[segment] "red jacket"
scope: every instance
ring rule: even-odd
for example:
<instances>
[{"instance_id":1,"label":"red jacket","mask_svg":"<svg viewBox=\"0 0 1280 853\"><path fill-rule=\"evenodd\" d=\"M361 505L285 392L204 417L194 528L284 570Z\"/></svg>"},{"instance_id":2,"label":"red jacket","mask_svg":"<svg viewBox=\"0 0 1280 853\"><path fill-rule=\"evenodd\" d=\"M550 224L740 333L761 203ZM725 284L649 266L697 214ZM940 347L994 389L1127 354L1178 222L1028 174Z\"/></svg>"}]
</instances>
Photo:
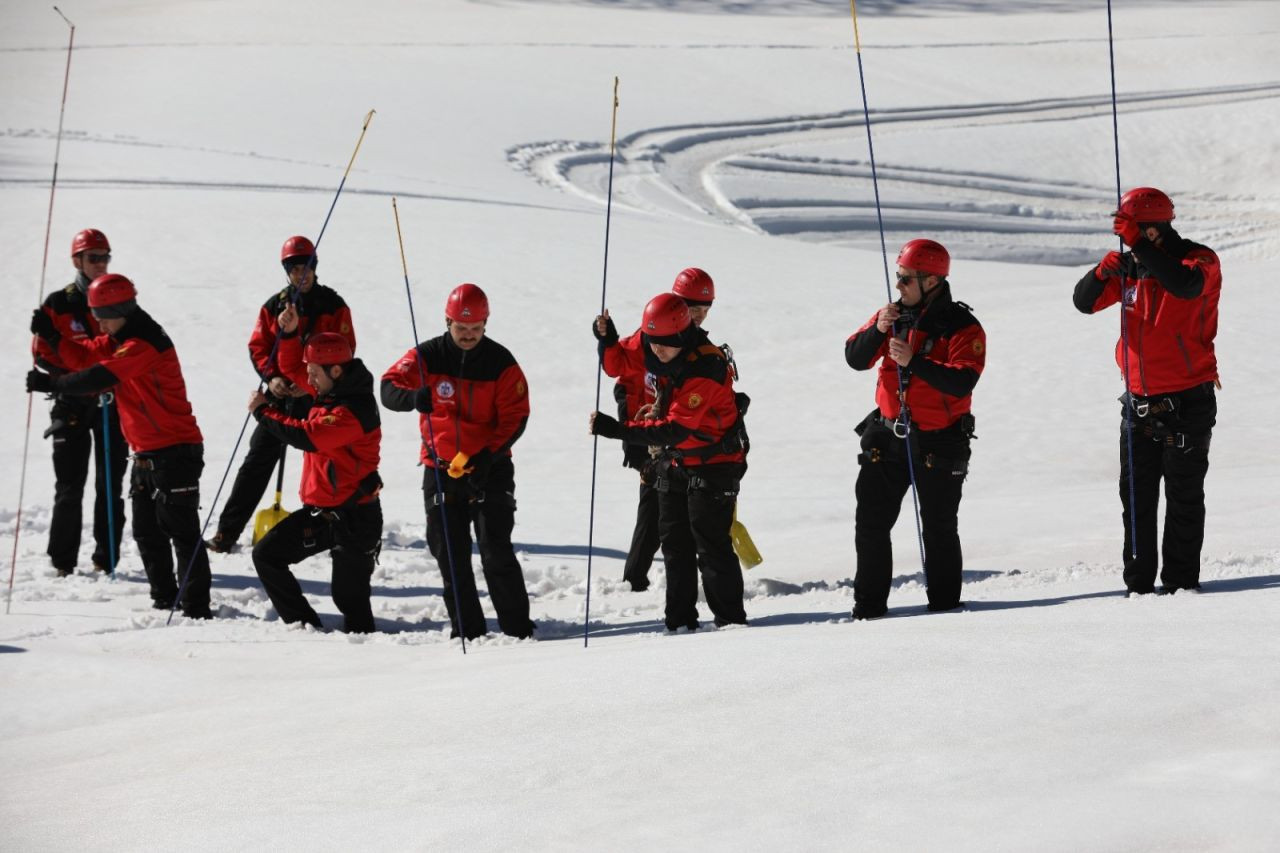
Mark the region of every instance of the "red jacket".
<instances>
[{"instance_id":1,"label":"red jacket","mask_svg":"<svg viewBox=\"0 0 1280 853\"><path fill-rule=\"evenodd\" d=\"M384 405L395 411L412 411L415 390L424 387L421 370L425 370L426 384L432 391L433 411L428 415L420 415L420 429L423 439L421 461L434 468L438 458L446 465L460 451L472 457L482 450L509 456L511 447L524 431L530 411L527 383L524 374L512 355L505 347L484 336L472 351L459 350L447 330L443 335L429 340L410 350L382 375L381 397ZM435 453L429 452L430 432L434 431Z\"/></svg>"},{"instance_id":2,"label":"red jacket","mask_svg":"<svg viewBox=\"0 0 1280 853\"><path fill-rule=\"evenodd\" d=\"M41 306L41 310L52 319L55 328L62 338L82 343L102 334L100 327L88 308L86 296L74 282L50 294ZM55 376L70 370L53 347L39 337L33 337L32 349L35 364Z\"/></svg>"},{"instance_id":3,"label":"red jacket","mask_svg":"<svg viewBox=\"0 0 1280 853\"><path fill-rule=\"evenodd\" d=\"M202 443L203 439L187 397L181 366L171 340L151 316L138 307L115 337L102 334L86 342L63 338L58 342L57 357L69 368L77 371L54 379L54 391L79 394L91 394L113 389L124 436L135 453L151 452L175 445Z\"/></svg>"},{"instance_id":4,"label":"red jacket","mask_svg":"<svg viewBox=\"0 0 1280 853\"><path fill-rule=\"evenodd\" d=\"M1125 334L1116 343L1115 356L1123 376L1125 364L1125 336L1128 340L1128 390L1135 395L1148 396L1180 391L1218 379L1214 341L1217 331L1218 305L1222 281L1219 259L1211 249L1182 239L1176 232L1169 231L1159 247L1144 238L1129 252L1118 254L1120 269L1112 271L1100 264L1077 284L1073 302L1082 313L1095 313L1119 302L1123 286Z\"/></svg>"},{"instance_id":5,"label":"red jacket","mask_svg":"<svg viewBox=\"0 0 1280 853\"><path fill-rule=\"evenodd\" d=\"M255 369L264 382L278 376L283 376L296 385L302 386L306 384L305 370L289 373L279 363L276 341L279 335L277 315L289 305L294 295L292 286L283 289L268 299L261 308L248 344L250 355ZM354 353L356 348L356 339L349 309L343 300L335 291L316 282L308 292L299 296L297 305L299 324L296 334L303 344L311 335L323 332L337 332L348 339Z\"/></svg>"},{"instance_id":6,"label":"red jacket","mask_svg":"<svg viewBox=\"0 0 1280 853\"><path fill-rule=\"evenodd\" d=\"M309 506L333 509L349 502L368 503L376 499L381 483L377 473L380 459L380 417L373 391L373 377L360 360L356 359L344 366L344 372L329 393L318 398L305 419L292 418L271 406L261 406L253 414L260 424L280 440L303 450L303 468L299 490L300 501Z\"/></svg>"},{"instance_id":7,"label":"red jacket","mask_svg":"<svg viewBox=\"0 0 1280 853\"><path fill-rule=\"evenodd\" d=\"M738 425L739 416L731 372L723 351L711 343L704 332L697 330L697 342L684 350L674 363L663 365L649 363L653 368L667 374L659 377L659 397L666 414L658 420L630 420L623 425L621 439L629 444L662 446L673 450L676 463L690 468L708 464L744 462L746 453L739 446L729 452L702 454L699 450L716 444Z\"/></svg>"},{"instance_id":8,"label":"red jacket","mask_svg":"<svg viewBox=\"0 0 1280 853\"><path fill-rule=\"evenodd\" d=\"M649 373L645 365L641 329L612 345L600 347L601 363L605 374L618 380L617 385L623 389L626 399L618 402L625 404L625 419L631 419L642 406L653 403L656 398L656 385L653 375Z\"/></svg>"},{"instance_id":9,"label":"red jacket","mask_svg":"<svg viewBox=\"0 0 1280 853\"><path fill-rule=\"evenodd\" d=\"M910 322L906 337L915 354L903 372L907 402L912 422L921 430L936 430L948 427L971 410L972 391L985 366L986 348L985 332L968 307L951 299L950 286L946 285ZM878 312L846 341L846 362L856 370L866 370L879 361L876 402L882 416L896 420L901 413L898 364L888 356L888 337L875 326Z\"/></svg>"}]
</instances>

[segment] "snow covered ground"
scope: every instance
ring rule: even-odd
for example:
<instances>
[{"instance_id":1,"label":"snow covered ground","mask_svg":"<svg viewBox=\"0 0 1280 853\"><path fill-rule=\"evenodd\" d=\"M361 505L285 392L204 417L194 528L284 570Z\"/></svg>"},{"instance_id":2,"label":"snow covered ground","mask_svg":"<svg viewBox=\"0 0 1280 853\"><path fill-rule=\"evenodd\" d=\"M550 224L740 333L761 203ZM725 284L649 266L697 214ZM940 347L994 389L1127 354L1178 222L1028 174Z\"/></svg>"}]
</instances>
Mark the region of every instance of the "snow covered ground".
<instances>
[{"instance_id":1,"label":"snow covered ground","mask_svg":"<svg viewBox=\"0 0 1280 853\"><path fill-rule=\"evenodd\" d=\"M65 244L83 226L106 230L120 271L175 339L206 442L205 511L228 462L254 380L242 350L258 305L282 282L275 254L286 235L317 233L368 109L378 110L320 248L320 276L351 303L364 360L379 372L412 345L390 199L397 196L420 330L437 331L447 290L464 279L482 284L494 305L488 333L514 351L529 376L534 415L516 450L519 542L539 641L448 642L438 569L425 554L413 418L387 413L384 425L386 539L373 602L382 633L365 638L287 629L277 621L244 553L213 558L215 621L171 624L151 609L135 547L126 539L119 578L55 578L44 554L52 488L42 400L36 399L11 613L0 618L0 849L22 850L183 848L460 849L820 849L1271 850L1280 836L1280 545L1272 271L1280 252L1280 8L1270 2L1116 2L1115 19L1122 183L1168 189L1183 233L1220 249L1226 270L1218 348L1224 386L1209 475L1203 595L1129 601L1121 596L1114 315L1077 315L1069 293L1088 263L1107 250L1115 186L1105 4L1036 0L886 0L859 3L863 58L890 250L911 236L935 236L954 249L953 288L985 324L992 358L974 396L979 436L961 514L968 612L927 615L915 537L906 513L897 530L893 619L850 624L855 423L872 407L872 378L843 364L842 343L886 298L848 6L834 0L524 0L275 4L177 1L62 6L77 27L46 291L70 279ZM600 444L589 649L582 649L595 373L588 323L599 307L612 82L621 79L607 303L623 327L688 264L710 270L721 295L706 328L734 346L751 406L752 463L739 508L767 562L748 573L750 627L667 637L661 630L663 578L638 595L619 582L636 486L613 443ZM10 357L3 366L0 553L12 553L27 406L22 390L29 309L36 303L67 28L47 6L9 4L0 9L0 248ZM323 557L298 571L325 623L336 626Z\"/></svg>"}]
</instances>

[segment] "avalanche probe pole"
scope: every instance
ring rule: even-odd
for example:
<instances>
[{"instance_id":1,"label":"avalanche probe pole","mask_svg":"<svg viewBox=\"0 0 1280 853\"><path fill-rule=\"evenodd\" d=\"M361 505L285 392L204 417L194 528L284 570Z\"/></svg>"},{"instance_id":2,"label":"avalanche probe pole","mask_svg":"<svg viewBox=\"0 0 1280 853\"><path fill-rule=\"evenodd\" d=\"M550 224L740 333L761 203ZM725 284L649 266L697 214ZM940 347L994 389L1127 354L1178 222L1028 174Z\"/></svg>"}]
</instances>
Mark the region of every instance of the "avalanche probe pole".
<instances>
[{"instance_id":1,"label":"avalanche probe pole","mask_svg":"<svg viewBox=\"0 0 1280 853\"><path fill-rule=\"evenodd\" d=\"M889 301L893 302L893 293L890 283L885 236L872 140L871 125L864 77L856 10L856 0L850 0L855 40L855 44L864 115L880 239L886 289ZM903 439L906 451L922 570L927 563L922 534L918 495L911 444L912 440L911 432L910 411L906 401L906 390L902 367L897 365L897 374L899 387L900 417L904 426ZM898 331L895 322L894 335Z\"/></svg>"},{"instance_id":2,"label":"avalanche probe pole","mask_svg":"<svg viewBox=\"0 0 1280 853\"><path fill-rule=\"evenodd\" d=\"M1120 283L1120 320L1123 357L1122 365L1125 388L1124 429L1126 440L1129 492L1130 559L1137 559L1136 488L1134 469L1132 409L1133 403L1130 388L1130 379L1127 306L1125 300L1125 280L1122 276ZM1121 188L1118 132L1118 121L1111 0L1107 0L1108 37L1115 160L1117 212L1120 208ZM1124 240L1120 239L1120 253L1125 251Z\"/></svg>"},{"instance_id":3,"label":"avalanche probe pole","mask_svg":"<svg viewBox=\"0 0 1280 853\"><path fill-rule=\"evenodd\" d=\"M204 537L230 470L252 414L246 413L240 432L202 528L199 539L189 559L180 583L178 595L173 602L166 624L170 623L187 585L196 557L204 548ZM366 115L355 148L342 177L319 234L313 244L317 251L346 180L375 111L371 109ZM269 360L273 360L279 345L280 338L278 334L273 344ZM259 389L263 388L260 381Z\"/></svg>"},{"instance_id":4,"label":"avalanche probe pole","mask_svg":"<svg viewBox=\"0 0 1280 853\"><path fill-rule=\"evenodd\" d=\"M619 79L615 75L613 88L609 170L606 212L606 222L602 279L601 316L606 306L608 251L611 219L612 186L614 169L616 133L616 120L619 103L618 96ZM584 614L584 649L589 645L589 615L591 586L597 463L598 451L598 435L593 435L593 449L588 540L586 591ZM602 376L602 361L598 357L595 400L595 411L599 411Z\"/></svg>"},{"instance_id":5,"label":"avalanche probe pole","mask_svg":"<svg viewBox=\"0 0 1280 853\"><path fill-rule=\"evenodd\" d=\"M445 493L438 465L432 465L436 487L436 494L440 499L439 508L454 601L457 626L463 654L466 654L466 637L463 612L461 606L451 538L447 521ZM421 352L414 311L396 199L393 195L392 204L401 259L413 337L415 344L414 350L422 387L427 389L426 366ZM428 450L433 460L438 459L433 425L429 414L424 417L428 428L429 445Z\"/></svg>"},{"instance_id":6,"label":"avalanche probe pole","mask_svg":"<svg viewBox=\"0 0 1280 853\"><path fill-rule=\"evenodd\" d=\"M52 218L60 154L60 148L74 39L75 27L55 5L53 8L66 23L70 29L56 140L41 273L37 302L39 304L44 293ZM25 487L25 480L33 404L33 393L28 391L28 399L18 502L15 518L14 544L6 600L6 615L10 612L21 525L21 518Z\"/></svg>"}]
</instances>

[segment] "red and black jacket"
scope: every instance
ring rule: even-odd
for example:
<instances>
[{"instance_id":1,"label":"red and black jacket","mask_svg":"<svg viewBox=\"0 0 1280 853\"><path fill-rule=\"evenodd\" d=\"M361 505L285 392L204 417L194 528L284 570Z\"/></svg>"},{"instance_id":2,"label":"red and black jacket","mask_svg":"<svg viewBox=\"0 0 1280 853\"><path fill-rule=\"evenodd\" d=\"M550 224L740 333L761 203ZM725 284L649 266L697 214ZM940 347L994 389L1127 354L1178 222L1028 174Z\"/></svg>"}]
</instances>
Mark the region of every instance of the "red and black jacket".
<instances>
[{"instance_id":1,"label":"red and black jacket","mask_svg":"<svg viewBox=\"0 0 1280 853\"><path fill-rule=\"evenodd\" d=\"M665 408L664 416L656 420L631 420L622 424L620 438L629 445L658 446L668 448L675 464L691 468L702 465L745 462L745 452L740 444L727 452L702 453L698 451L718 445L726 434L739 425L739 411L733 387L732 373L723 351L712 343L701 329L695 329L693 342L672 362L662 366L648 360L652 373L666 373L658 377L659 408Z\"/></svg>"},{"instance_id":2,"label":"red and black jacket","mask_svg":"<svg viewBox=\"0 0 1280 853\"><path fill-rule=\"evenodd\" d=\"M950 426L971 409L972 392L985 366L986 348L985 332L967 306L952 299L949 283L945 283L919 312L905 310L898 324L915 354L907 366L901 369L906 401L912 422L921 430L938 430ZM888 336L876 327L878 313L846 340L845 359L854 370L868 370L879 360L876 402L882 416L896 420L901 414L898 364L888 356Z\"/></svg>"},{"instance_id":3,"label":"red and black jacket","mask_svg":"<svg viewBox=\"0 0 1280 853\"><path fill-rule=\"evenodd\" d=\"M203 439L187 397L180 363L171 339L149 314L137 307L114 337L103 334L83 342L64 337L58 341L57 356L61 363L74 372L54 377L54 392L87 395L113 390L118 408L122 432L134 453L153 452L173 445L201 443Z\"/></svg>"},{"instance_id":4,"label":"red and black jacket","mask_svg":"<svg viewBox=\"0 0 1280 853\"><path fill-rule=\"evenodd\" d=\"M496 455L510 455L510 448L523 433L531 411L526 378L513 356L505 347L484 336L472 350L459 349L447 330L443 335L424 342L417 348L409 351L383 374L381 384L382 404L393 411L413 411L414 392L423 386L423 370L427 387L431 387L433 409L429 415L420 415L420 431L424 441L420 460L435 468L439 459L446 467L459 451L471 457L484 450ZM429 448L428 417L435 437L434 453Z\"/></svg>"},{"instance_id":5,"label":"red and black jacket","mask_svg":"<svg viewBox=\"0 0 1280 853\"><path fill-rule=\"evenodd\" d=\"M621 423L635 419L638 412L642 407L656 402L657 386L656 377L645 367L643 334L638 330L625 339L600 340L598 348L602 367L605 374L617 380L614 390L614 396L618 406L618 418ZM645 446L623 443L624 465L639 469L648 461L649 455Z\"/></svg>"},{"instance_id":6,"label":"red and black jacket","mask_svg":"<svg viewBox=\"0 0 1280 853\"><path fill-rule=\"evenodd\" d=\"M85 293L75 281L51 293L42 304L41 309L53 322L54 327L62 338L83 343L101 334L101 329L89 309ZM67 373L70 369L61 359L53 346L39 337L33 337L32 350L35 365L54 376Z\"/></svg>"},{"instance_id":7,"label":"red and black jacket","mask_svg":"<svg viewBox=\"0 0 1280 853\"><path fill-rule=\"evenodd\" d=\"M1210 248L1185 240L1169 228L1159 246L1142 237L1131 250L1120 255L1120 275L1110 274L1100 265L1087 273L1076 286L1073 303L1082 312L1091 315L1121 301L1123 292L1126 332L1116 343L1115 356L1123 376L1125 364L1124 338L1128 339L1128 391L1144 396L1176 392L1219 379L1214 344L1218 321L1218 305L1222 280L1219 258Z\"/></svg>"},{"instance_id":8,"label":"red and black jacket","mask_svg":"<svg viewBox=\"0 0 1280 853\"><path fill-rule=\"evenodd\" d=\"M369 503L376 499L381 483L378 473L381 434L379 410L373 392L373 377L361 361L357 358L343 366L342 374L328 393L318 398L305 419L293 418L265 404L252 413L259 424L281 441L304 451L299 495L302 502L309 506L329 509L355 503Z\"/></svg>"},{"instance_id":9,"label":"red and black jacket","mask_svg":"<svg viewBox=\"0 0 1280 853\"><path fill-rule=\"evenodd\" d=\"M347 338L355 352L356 340L350 311L343 299L333 290L316 282L307 293L298 293L294 287L288 286L272 296L262 305L248 344L249 353L255 369L264 383L277 376L282 376L300 387L306 384L305 371L290 373L281 368L276 342L279 333L277 317L297 297L296 307L299 315L299 324L295 333L303 345L311 335L326 332L336 332Z\"/></svg>"}]
</instances>

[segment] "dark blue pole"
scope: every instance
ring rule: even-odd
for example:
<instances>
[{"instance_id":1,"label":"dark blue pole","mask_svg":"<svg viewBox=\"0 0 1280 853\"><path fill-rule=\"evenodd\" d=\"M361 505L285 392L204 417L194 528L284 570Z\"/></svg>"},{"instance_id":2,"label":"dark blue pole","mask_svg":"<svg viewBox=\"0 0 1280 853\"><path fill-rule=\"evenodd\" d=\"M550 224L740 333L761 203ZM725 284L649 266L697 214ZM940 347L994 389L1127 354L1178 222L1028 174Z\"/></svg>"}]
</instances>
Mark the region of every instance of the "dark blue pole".
<instances>
[{"instance_id":1,"label":"dark blue pole","mask_svg":"<svg viewBox=\"0 0 1280 853\"><path fill-rule=\"evenodd\" d=\"M115 539L113 497L111 487L112 462L110 452L111 448L110 409L112 402L112 394L103 392L99 399L102 412L102 433L101 440L104 457L104 481L105 485L108 535L108 561L109 577L114 580L117 561L117 545Z\"/></svg>"}]
</instances>

